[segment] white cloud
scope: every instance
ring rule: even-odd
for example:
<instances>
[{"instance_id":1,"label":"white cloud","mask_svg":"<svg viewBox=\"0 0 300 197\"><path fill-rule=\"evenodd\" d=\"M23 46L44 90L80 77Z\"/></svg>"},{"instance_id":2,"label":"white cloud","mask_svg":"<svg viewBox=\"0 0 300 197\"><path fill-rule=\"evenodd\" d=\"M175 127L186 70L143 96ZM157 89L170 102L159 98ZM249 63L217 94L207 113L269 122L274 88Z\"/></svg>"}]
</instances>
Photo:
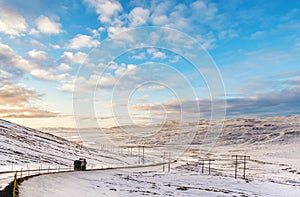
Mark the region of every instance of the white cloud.
<instances>
[{"instance_id":1,"label":"white cloud","mask_svg":"<svg viewBox=\"0 0 300 197\"><path fill-rule=\"evenodd\" d=\"M31 35L38 35L40 33L37 29L33 28L29 31L30 36Z\"/></svg>"},{"instance_id":2,"label":"white cloud","mask_svg":"<svg viewBox=\"0 0 300 197\"><path fill-rule=\"evenodd\" d=\"M99 14L99 15L98 19L103 23L110 23L114 20L112 19L117 16L119 12L120 12L123 10L122 6L118 1L108 0L84 0L84 1L92 6L96 9L96 13Z\"/></svg>"},{"instance_id":3,"label":"white cloud","mask_svg":"<svg viewBox=\"0 0 300 197\"><path fill-rule=\"evenodd\" d=\"M156 52L154 52L153 55L153 59L154 59L158 58L163 59L167 58L166 54L162 52L158 51Z\"/></svg>"},{"instance_id":4,"label":"white cloud","mask_svg":"<svg viewBox=\"0 0 300 197\"><path fill-rule=\"evenodd\" d=\"M27 24L25 18L18 13L14 8L7 6L0 2L0 32L4 33L9 35L18 36L23 32L25 32L27 29Z\"/></svg>"},{"instance_id":5,"label":"white cloud","mask_svg":"<svg viewBox=\"0 0 300 197\"><path fill-rule=\"evenodd\" d=\"M0 62L0 66L2 66L5 68L6 65L9 65L14 68L24 72L30 74L34 77L39 79L48 80L60 81L68 79L70 77L69 74L56 74L56 70L50 67L45 67L41 64L40 63L38 64L33 61L28 60L18 55L7 45L0 43L0 58L2 61ZM37 56L34 57L41 57L38 54L40 53L33 52L33 55L37 55Z\"/></svg>"},{"instance_id":6,"label":"white cloud","mask_svg":"<svg viewBox=\"0 0 300 197\"><path fill-rule=\"evenodd\" d=\"M169 21L168 17L165 15L161 15L157 16L153 16L152 21L153 24L156 25L164 25L168 23Z\"/></svg>"},{"instance_id":7,"label":"white cloud","mask_svg":"<svg viewBox=\"0 0 300 197\"><path fill-rule=\"evenodd\" d=\"M29 51L28 54L30 58L38 60L45 60L49 59L49 57L47 53L43 51L38 51L34 49L34 50Z\"/></svg>"},{"instance_id":8,"label":"white cloud","mask_svg":"<svg viewBox=\"0 0 300 197\"><path fill-rule=\"evenodd\" d=\"M57 69L61 71L67 71L71 69L71 68L68 64L62 63L58 66L58 68Z\"/></svg>"},{"instance_id":9,"label":"white cloud","mask_svg":"<svg viewBox=\"0 0 300 197\"><path fill-rule=\"evenodd\" d=\"M48 34L58 34L62 31L61 28L61 24L52 20L51 20L47 17L43 15L41 15L35 20L37 27L37 28L41 33ZM35 31L33 28L31 33L36 33L36 29Z\"/></svg>"},{"instance_id":10,"label":"white cloud","mask_svg":"<svg viewBox=\"0 0 300 197\"><path fill-rule=\"evenodd\" d=\"M95 91L95 87L97 86L101 88L101 90L106 89L110 92L113 87L120 87L129 88L130 86L129 84L133 82L134 81L134 77L138 69L136 65L130 64L127 65L125 64L118 65L114 62L112 62L107 66L111 68L109 68L109 72L98 74L100 73L93 73L88 77L84 77L80 76L75 79L72 80L67 82L60 87L59 90L69 92L86 92L90 93ZM121 79L125 79L125 83L118 81Z\"/></svg>"},{"instance_id":11,"label":"white cloud","mask_svg":"<svg viewBox=\"0 0 300 197\"><path fill-rule=\"evenodd\" d=\"M128 75L132 75L136 72L137 68L135 65L131 64L127 65L127 68L125 64L122 64L122 65L118 67L115 71L115 75L119 77L123 75L130 76Z\"/></svg>"},{"instance_id":12,"label":"white cloud","mask_svg":"<svg viewBox=\"0 0 300 197\"><path fill-rule=\"evenodd\" d=\"M137 59L142 60L140 59L145 59L146 57L144 52L141 53L137 55L133 55L132 57L133 59Z\"/></svg>"},{"instance_id":13,"label":"white cloud","mask_svg":"<svg viewBox=\"0 0 300 197\"><path fill-rule=\"evenodd\" d=\"M209 25L213 30L220 26L222 22L222 16L218 14L218 9L216 4L203 0L198 0L191 3L184 3L179 3L177 5L175 1L163 1L165 2L157 1L153 1L151 7L151 14L150 19L153 25L165 26L181 30L187 32L193 32L198 31L199 33L205 31Z\"/></svg>"},{"instance_id":14,"label":"white cloud","mask_svg":"<svg viewBox=\"0 0 300 197\"><path fill-rule=\"evenodd\" d=\"M77 77L77 78L62 85L59 89L59 90L67 92L90 92L88 93L95 91L95 87L98 86L102 87L103 88L112 88L116 83L116 78L109 74L102 76L95 74L93 74L87 79L83 77Z\"/></svg>"},{"instance_id":15,"label":"white cloud","mask_svg":"<svg viewBox=\"0 0 300 197\"><path fill-rule=\"evenodd\" d=\"M134 42L135 39L134 38L131 34L125 31L127 31L130 29L126 27L114 26L112 26L108 28L107 33L108 31L108 36L113 39L116 40L122 41L126 40L127 41Z\"/></svg>"},{"instance_id":16,"label":"white cloud","mask_svg":"<svg viewBox=\"0 0 300 197\"><path fill-rule=\"evenodd\" d=\"M148 9L144 9L140 7L137 7L135 8L129 13L128 18L130 22L130 26L137 27L135 26L140 26L146 24L148 20L150 12Z\"/></svg>"},{"instance_id":17,"label":"white cloud","mask_svg":"<svg viewBox=\"0 0 300 197\"><path fill-rule=\"evenodd\" d=\"M195 17L200 17L197 19L200 19L206 21L210 21L214 19L218 11L218 10L215 4L206 2L202 0L197 0L199 1L196 1L191 4L191 8L193 8L195 12L196 10Z\"/></svg>"},{"instance_id":18,"label":"white cloud","mask_svg":"<svg viewBox=\"0 0 300 197\"><path fill-rule=\"evenodd\" d=\"M89 48L96 47L100 45L100 42L98 40L94 40L93 37L85 35L78 34L71 40L70 41L67 47L67 48L72 49Z\"/></svg>"},{"instance_id":19,"label":"white cloud","mask_svg":"<svg viewBox=\"0 0 300 197\"><path fill-rule=\"evenodd\" d=\"M147 51L148 54L152 55L152 59L159 59L157 58L163 59L167 58L166 54L160 51L155 50L157 49L152 48L148 48Z\"/></svg>"},{"instance_id":20,"label":"white cloud","mask_svg":"<svg viewBox=\"0 0 300 197\"><path fill-rule=\"evenodd\" d=\"M75 53L69 52L64 52L62 56L62 59L67 62L77 64L81 64L89 61L88 60L87 58L88 56L86 53L80 52Z\"/></svg>"},{"instance_id":21,"label":"white cloud","mask_svg":"<svg viewBox=\"0 0 300 197\"><path fill-rule=\"evenodd\" d=\"M57 44L50 44L48 45L54 49L60 49L61 47Z\"/></svg>"}]
</instances>

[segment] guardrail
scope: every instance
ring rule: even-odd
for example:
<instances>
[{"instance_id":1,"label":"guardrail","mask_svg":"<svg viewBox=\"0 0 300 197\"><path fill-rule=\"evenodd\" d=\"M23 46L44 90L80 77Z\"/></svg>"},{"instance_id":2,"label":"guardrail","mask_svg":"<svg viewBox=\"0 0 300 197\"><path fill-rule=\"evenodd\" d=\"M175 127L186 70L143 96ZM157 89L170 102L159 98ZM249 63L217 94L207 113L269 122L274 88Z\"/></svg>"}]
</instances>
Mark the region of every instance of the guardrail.
<instances>
[{"instance_id":1,"label":"guardrail","mask_svg":"<svg viewBox=\"0 0 300 197\"><path fill-rule=\"evenodd\" d=\"M71 168L61 168L57 169L39 169L29 170L29 174L31 174L32 175L22 176L24 171L14 171L16 172L10 171L0 172L0 174L10 173L14 173L14 178L12 182L1 191L0 192L0 196L3 197L17 197L19 196L19 192L18 187L23 181L36 176L48 174L55 174L59 173L76 172ZM109 170L126 169L130 169L146 167L151 167L168 165L171 163L175 163L176 161L175 159L174 161L162 163L157 163L141 165L120 166L116 167L110 167L102 168L88 169L85 171L90 171ZM31 173L30 172L36 172L36 174Z\"/></svg>"},{"instance_id":2,"label":"guardrail","mask_svg":"<svg viewBox=\"0 0 300 197\"><path fill-rule=\"evenodd\" d=\"M2 190L0 190L0 196L3 197L17 197L18 195L18 184L22 182L24 180L34 176L45 174L57 173L61 172L72 171L73 168L60 168L62 167L54 168L49 168L49 167L45 169L37 168L39 169L31 169L23 170L21 167L21 170L17 171L4 171L0 172L0 174L6 174L8 175L4 178L0 180L5 180L5 182L10 183Z\"/></svg>"}]
</instances>

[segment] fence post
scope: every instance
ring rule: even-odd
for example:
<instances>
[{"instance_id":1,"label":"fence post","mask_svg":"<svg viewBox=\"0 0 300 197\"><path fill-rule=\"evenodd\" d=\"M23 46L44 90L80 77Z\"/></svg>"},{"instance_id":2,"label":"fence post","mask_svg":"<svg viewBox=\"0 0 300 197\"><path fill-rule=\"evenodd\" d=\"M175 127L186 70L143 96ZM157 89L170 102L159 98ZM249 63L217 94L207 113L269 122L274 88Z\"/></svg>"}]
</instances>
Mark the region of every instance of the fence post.
<instances>
[{"instance_id":1,"label":"fence post","mask_svg":"<svg viewBox=\"0 0 300 197\"><path fill-rule=\"evenodd\" d=\"M165 153L164 151L163 158L163 172L165 172Z\"/></svg>"},{"instance_id":2,"label":"fence post","mask_svg":"<svg viewBox=\"0 0 300 197\"><path fill-rule=\"evenodd\" d=\"M16 193L17 181L17 170L14 177L14 181L12 195L14 197L16 197Z\"/></svg>"},{"instance_id":3,"label":"fence post","mask_svg":"<svg viewBox=\"0 0 300 197\"><path fill-rule=\"evenodd\" d=\"M237 157L239 156L235 155L235 180L237 177L237 164L238 166Z\"/></svg>"},{"instance_id":4,"label":"fence post","mask_svg":"<svg viewBox=\"0 0 300 197\"><path fill-rule=\"evenodd\" d=\"M168 167L168 172L172 171L171 170L171 166L170 168L171 162L171 152L169 152L169 156Z\"/></svg>"},{"instance_id":5,"label":"fence post","mask_svg":"<svg viewBox=\"0 0 300 197\"><path fill-rule=\"evenodd\" d=\"M140 154L140 146L138 146L138 164L140 164L141 157Z\"/></svg>"},{"instance_id":6,"label":"fence post","mask_svg":"<svg viewBox=\"0 0 300 197\"><path fill-rule=\"evenodd\" d=\"M145 152L144 147L143 145L142 150L142 159L143 165L145 163L144 152Z\"/></svg>"},{"instance_id":7,"label":"fence post","mask_svg":"<svg viewBox=\"0 0 300 197\"><path fill-rule=\"evenodd\" d=\"M209 160L209 176L211 173L211 160Z\"/></svg>"}]
</instances>

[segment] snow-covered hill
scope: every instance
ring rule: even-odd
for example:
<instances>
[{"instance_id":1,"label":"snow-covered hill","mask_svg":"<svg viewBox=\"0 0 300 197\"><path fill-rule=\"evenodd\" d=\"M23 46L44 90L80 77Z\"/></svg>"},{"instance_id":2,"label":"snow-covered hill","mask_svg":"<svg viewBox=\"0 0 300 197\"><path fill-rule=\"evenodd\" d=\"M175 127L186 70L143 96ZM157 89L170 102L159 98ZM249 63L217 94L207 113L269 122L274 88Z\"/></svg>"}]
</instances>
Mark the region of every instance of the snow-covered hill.
<instances>
[{"instance_id":1,"label":"snow-covered hill","mask_svg":"<svg viewBox=\"0 0 300 197\"><path fill-rule=\"evenodd\" d=\"M13 163L17 165L23 163L44 163L62 165L69 166L71 161L75 158L85 155L89 155L88 150L74 143L72 143L64 139L32 129L18 125L0 119L0 162L1 166L7 165L11 165Z\"/></svg>"},{"instance_id":2,"label":"snow-covered hill","mask_svg":"<svg viewBox=\"0 0 300 197\"><path fill-rule=\"evenodd\" d=\"M297 142L300 138L300 116L296 115L292 115L288 116L284 116L260 118L229 118L224 121L223 129L218 138L218 145L229 145L229 146L245 144L251 145L252 144L285 144ZM188 136L191 131L195 133L194 139L191 144L201 144L208 130L208 127L215 124L220 124L220 121L211 121L203 119L198 121L189 122L171 121L166 122L164 125L158 125L146 126L142 128L132 126L132 127L127 126L123 127L116 127L112 128L106 132L111 134L110 136L114 141L118 141L121 143L136 143L137 137L128 137L128 133L132 132L133 134L142 132L143 131L149 131L150 135L139 135L143 137L138 139L138 143L153 145L166 144L171 137L180 133L181 136L187 135Z\"/></svg>"},{"instance_id":3,"label":"snow-covered hill","mask_svg":"<svg viewBox=\"0 0 300 197\"><path fill-rule=\"evenodd\" d=\"M126 155L119 155L115 153L107 151L101 151L94 149L88 148L60 137L33 129L25 127L0 119L0 172L5 171L25 169L29 168L32 169L36 169L39 167L46 168L55 166L64 167L72 167L73 161L79 158L86 158L88 162L88 168L97 167L107 167L125 165L131 162L126 157Z\"/></svg>"},{"instance_id":4,"label":"snow-covered hill","mask_svg":"<svg viewBox=\"0 0 300 197\"><path fill-rule=\"evenodd\" d=\"M84 147L78 144L56 136L33 129L25 127L0 119L0 167L9 166L13 164L17 166L37 164L68 166L72 165L73 161L81 157L86 158L90 164L98 164L103 165L111 163L113 164L120 163L125 164L121 160L114 158L113 154L108 154L92 149Z\"/></svg>"},{"instance_id":5,"label":"snow-covered hill","mask_svg":"<svg viewBox=\"0 0 300 197\"><path fill-rule=\"evenodd\" d=\"M86 158L88 162L88 168L97 168L106 167L121 166L137 162L136 157L129 158L124 154L122 155L115 152L107 151L101 151L94 149L85 147L76 143L67 140L48 133L41 132L37 130L22 126L0 119L0 190L4 187L12 180L13 174L11 173L4 173L2 172L21 170L25 171L28 169L32 170L43 169L52 169L73 168L73 161L79 158Z\"/></svg>"}]
</instances>

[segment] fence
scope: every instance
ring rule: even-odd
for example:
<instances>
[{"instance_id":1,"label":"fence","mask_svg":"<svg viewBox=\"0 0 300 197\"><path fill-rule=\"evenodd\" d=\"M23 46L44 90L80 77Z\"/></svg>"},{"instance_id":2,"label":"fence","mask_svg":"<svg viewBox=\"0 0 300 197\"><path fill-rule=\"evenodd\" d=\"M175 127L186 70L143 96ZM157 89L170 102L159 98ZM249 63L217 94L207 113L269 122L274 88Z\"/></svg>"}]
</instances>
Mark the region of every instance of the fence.
<instances>
[{"instance_id":1,"label":"fence","mask_svg":"<svg viewBox=\"0 0 300 197\"><path fill-rule=\"evenodd\" d=\"M4 171L0 172L0 174L5 174L6 176L2 179L5 183L7 182L11 182L1 191L0 192L0 196L3 197L17 197L18 195L18 185L25 180L30 177L36 176L42 174L49 174L59 172L64 172L73 171L73 169L71 168L67 168L58 166L55 168L50 168L50 166L47 168L42 169L41 167L40 167L36 169L30 169L28 168L24 171L22 167L19 171Z\"/></svg>"}]
</instances>

